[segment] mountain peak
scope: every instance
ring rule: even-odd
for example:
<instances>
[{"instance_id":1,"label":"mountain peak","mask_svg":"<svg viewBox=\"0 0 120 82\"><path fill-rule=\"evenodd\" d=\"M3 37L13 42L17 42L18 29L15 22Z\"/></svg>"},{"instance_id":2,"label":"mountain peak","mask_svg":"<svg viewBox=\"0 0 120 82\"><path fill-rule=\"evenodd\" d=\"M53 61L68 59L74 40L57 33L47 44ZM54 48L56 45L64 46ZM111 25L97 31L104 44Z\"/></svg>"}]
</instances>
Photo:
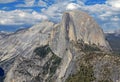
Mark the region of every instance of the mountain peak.
<instances>
[{"instance_id":1,"label":"mountain peak","mask_svg":"<svg viewBox=\"0 0 120 82\"><path fill-rule=\"evenodd\" d=\"M28 29L24 30L18 32L1 39L0 40L0 62L2 62L3 69L5 69L6 79L5 77L5 82L33 82L48 82L52 79L56 82L65 82L66 78L77 68L74 68L76 59L78 56L78 58L84 55L85 54L82 50L82 46L84 50L85 45L93 45L93 44L98 47L105 50L110 50L110 46L109 45L105 39L104 34L102 30L94 20L94 19L84 12L76 10L72 11L68 11L63 14L61 22L57 24L55 24L52 22L45 21L32 27Z\"/></svg>"},{"instance_id":2,"label":"mountain peak","mask_svg":"<svg viewBox=\"0 0 120 82\"><path fill-rule=\"evenodd\" d=\"M105 39L104 33L103 31L91 16L90 16L86 13L81 11L75 10L71 11L68 11L63 14L61 23L60 24L58 28L60 28L59 33L60 31L60 35L59 40L61 36L61 40L63 40L63 36L65 40L66 39L70 41L74 41L76 42L80 40L83 40L85 43L90 44L94 44L100 47L101 49L102 47L104 51L105 48L105 50L109 50L111 49L108 43ZM61 42L60 44L62 44Z\"/></svg>"}]
</instances>

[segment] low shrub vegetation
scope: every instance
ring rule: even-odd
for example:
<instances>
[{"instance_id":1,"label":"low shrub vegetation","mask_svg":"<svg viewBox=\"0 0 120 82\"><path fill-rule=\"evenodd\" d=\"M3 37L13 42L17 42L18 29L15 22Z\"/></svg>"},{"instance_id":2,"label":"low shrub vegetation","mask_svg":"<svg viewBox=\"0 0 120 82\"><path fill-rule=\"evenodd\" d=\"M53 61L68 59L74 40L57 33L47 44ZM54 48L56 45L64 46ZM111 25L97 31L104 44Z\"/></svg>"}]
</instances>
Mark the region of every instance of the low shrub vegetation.
<instances>
[{"instance_id":1,"label":"low shrub vegetation","mask_svg":"<svg viewBox=\"0 0 120 82\"><path fill-rule=\"evenodd\" d=\"M44 45L46 46L37 47L34 51L34 53L42 58L45 58L46 56L51 50L49 46L50 45Z\"/></svg>"},{"instance_id":2,"label":"low shrub vegetation","mask_svg":"<svg viewBox=\"0 0 120 82\"><path fill-rule=\"evenodd\" d=\"M76 74L70 75L66 81L67 82L91 82L95 80L94 74L93 71L93 67L91 66L86 66L82 64L80 65L80 69Z\"/></svg>"}]
</instances>

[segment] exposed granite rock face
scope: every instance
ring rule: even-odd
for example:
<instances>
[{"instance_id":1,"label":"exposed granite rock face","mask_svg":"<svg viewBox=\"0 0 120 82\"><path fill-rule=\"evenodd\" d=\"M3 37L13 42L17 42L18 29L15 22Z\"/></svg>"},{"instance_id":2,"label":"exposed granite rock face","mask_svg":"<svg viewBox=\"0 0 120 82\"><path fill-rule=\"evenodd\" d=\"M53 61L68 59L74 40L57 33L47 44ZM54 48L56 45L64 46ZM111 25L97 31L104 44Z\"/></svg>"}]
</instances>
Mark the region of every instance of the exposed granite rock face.
<instances>
[{"instance_id":1,"label":"exposed granite rock face","mask_svg":"<svg viewBox=\"0 0 120 82\"><path fill-rule=\"evenodd\" d=\"M83 12L79 11L75 10L77 11L73 11L65 12L63 15L62 20L59 24L55 24L51 22L48 21L42 22L28 29L18 31L1 39L0 40L0 65L5 69L6 77L4 81L5 82L64 82L68 78L70 74L76 73L77 70L76 65L78 61L77 58L82 58L86 53L81 49L84 49L84 44L89 45L93 45L98 47L107 51L111 49L105 38L102 30L93 19L92 17L91 17L87 14ZM99 75L98 71L95 75L96 79ZM96 66L95 70L99 70ZM108 58L106 61L109 62ZM116 82L115 80L112 82ZM111 78L115 79L114 77Z\"/></svg>"},{"instance_id":2,"label":"exposed granite rock face","mask_svg":"<svg viewBox=\"0 0 120 82\"><path fill-rule=\"evenodd\" d=\"M101 49L105 50L109 50L111 49L108 43L105 39L105 38L104 34L102 30L94 20L94 19L87 14L83 12L79 11L75 10L77 11L65 12L63 15L61 23L58 25L53 29L52 38L51 45L54 45L50 48L52 48L54 52L56 52L61 58L63 54L65 51L67 47L68 49L69 43L69 42L74 41L74 42L81 41L81 40L88 44L95 44L101 48Z\"/></svg>"},{"instance_id":3,"label":"exposed granite rock face","mask_svg":"<svg viewBox=\"0 0 120 82\"><path fill-rule=\"evenodd\" d=\"M48 44L50 36L50 29L51 31L53 27L53 23L51 22L45 21L47 22L43 22L32 27L33 28L17 31L17 32L5 37L1 39L0 40L0 62L1 62L0 64L3 68L5 71L6 74L8 71L11 72L11 71L9 71L11 67L13 66L14 60L17 61L17 56L18 58L22 56L23 57L28 59L32 57L31 56L35 55L33 54L33 50L37 47L39 47L39 46ZM9 80L8 82L10 82Z\"/></svg>"}]
</instances>

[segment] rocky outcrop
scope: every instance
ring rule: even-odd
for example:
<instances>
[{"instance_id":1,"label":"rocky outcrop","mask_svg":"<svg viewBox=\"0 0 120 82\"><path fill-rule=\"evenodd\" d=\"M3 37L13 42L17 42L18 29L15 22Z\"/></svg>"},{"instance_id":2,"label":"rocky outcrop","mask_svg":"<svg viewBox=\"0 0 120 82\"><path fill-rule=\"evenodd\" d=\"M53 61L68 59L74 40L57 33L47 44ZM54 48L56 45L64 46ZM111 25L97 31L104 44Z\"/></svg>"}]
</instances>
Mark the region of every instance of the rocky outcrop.
<instances>
[{"instance_id":1,"label":"rocky outcrop","mask_svg":"<svg viewBox=\"0 0 120 82\"><path fill-rule=\"evenodd\" d=\"M42 22L28 29L23 29L1 39L0 40L0 64L3 68L5 71L6 76L4 82L65 82L66 80L71 74L76 73L77 70L76 65L78 61L77 58L81 58L85 54L84 50L97 50L97 48L100 48L103 52L103 50L108 51L111 49L108 43L105 39L104 34L102 30L97 24L92 17L91 17L87 14L83 12L75 10L76 11L70 11L63 14L62 20L61 22L57 24L47 21ZM86 47L86 45L91 45L92 47L88 46ZM85 49L87 48L91 48L89 49ZM97 67L96 70L98 69Z\"/></svg>"},{"instance_id":2,"label":"rocky outcrop","mask_svg":"<svg viewBox=\"0 0 120 82\"><path fill-rule=\"evenodd\" d=\"M12 70L13 69L12 67L14 64L14 60L16 63L17 59L17 58L22 57L29 59L33 56L33 51L36 47L40 47L39 46L48 44L49 41L50 31L53 27L53 23L51 22L45 21L47 22L43 22L32 27L33 28L18 31L12 34L1 39L0 40L0 64L3 69L4 69L6 74L7 74L8 71L10 72L12 71L9 71L11 67ZM13 78L11 76L15 76L14 75L10 75L10 77L8 74L8 78L11 78L9 77ZM10 82L8 79L7 82ZM13 74L13 73L9 73L12 74ZM18 64L19 66L19 63Z\"/></svg>"}]
</instances>

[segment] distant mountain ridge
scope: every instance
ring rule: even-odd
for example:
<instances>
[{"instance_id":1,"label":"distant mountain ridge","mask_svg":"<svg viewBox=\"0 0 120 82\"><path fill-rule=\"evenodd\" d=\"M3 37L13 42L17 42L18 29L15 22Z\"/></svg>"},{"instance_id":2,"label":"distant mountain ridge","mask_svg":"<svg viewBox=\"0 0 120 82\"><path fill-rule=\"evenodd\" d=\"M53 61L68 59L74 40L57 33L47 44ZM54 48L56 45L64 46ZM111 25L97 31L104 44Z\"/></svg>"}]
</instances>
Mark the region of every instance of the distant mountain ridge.
<instances>
[{"instance_id":1,"label":"distant mountain ridge","mask_svg":"<svg viewBox=\"0 0 120 82\"><path fill-rule=\"evenodd\" d=\"M8 33L1 31L0 32L0 39L6 36L6 35L10 35Z\"/></svg>"},{"instance_id":2,"label":"distant mountain ridge","mask_svg":"<svg viewBox=\"0 0 120 82\"><path fill-rule=\"evenodd\" d=\"M77 82L81 79L81 82L107 82L113 82L120 81L120 76L119 78L120 73L116 71L119 71L120 64L118 63L120 58L117 56L108 55L110 54L111 47L105 38L104 34L102 30L92 17L91 17L86 13L81 11L75 10L73 11L66 11L63 15L61 22L57 24L54 23L49 21L45 21L38 24L28 29L24 29L16 32L8 36L1 39L0 40L0 65L5 71L5 77L4 82ZM111 71L109 72L105 72L109 70ZM80 70L85 70L84 72ZM88 73L83 73L86 71ZM76 78L76 77L80 77L81 78ZM113 76L115 75L116 77Z\"/></svg>"},{"instance_id":3,"label":"distant mountain ridge","mask_svg":"<svg viewBox=\"0 0 120 82\"><path fill-rule=\"evenodd\" d=\"M120 35L120 29L118 29L114 31L114 34L119 35Z\"/></svg>"},{"instance_id":4,"label":"distant mountain ridge","mask_svg":"<svg viewBox=\"0 0 120 82\"><path fill-rule=\"evenodd\" d=\"M114 33L106 33L106 37L113 51L116 52L120 53L120 35L117 31L117 34L116 32Z\"/></svg>"}]
</instances>

